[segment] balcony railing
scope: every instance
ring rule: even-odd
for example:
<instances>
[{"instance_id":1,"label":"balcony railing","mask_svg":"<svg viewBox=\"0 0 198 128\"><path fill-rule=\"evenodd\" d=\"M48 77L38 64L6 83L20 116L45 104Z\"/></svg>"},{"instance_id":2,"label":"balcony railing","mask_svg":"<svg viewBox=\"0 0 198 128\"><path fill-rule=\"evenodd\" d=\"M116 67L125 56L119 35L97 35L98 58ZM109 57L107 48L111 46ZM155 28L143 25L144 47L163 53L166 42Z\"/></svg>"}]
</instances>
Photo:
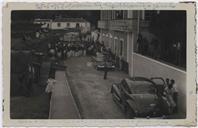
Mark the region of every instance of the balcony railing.
<instances>
[{"instance_id":1,"label":"balcony railing","mask_svg":"<svg viewBox=\"0 0 198 128\"><path fill-rule=\"evenodd\" d=\"M106 20L98 21L98 28L105 29L113 30L124 31L132 31L137 29L138 24L137 19L128 19L126 20Z\"/></svg>"},{"instance_id":2,"label":"balcony railing","mask_svg":"<svg viewBox=\"0 0 198 128\"><path fill-rule=\"evenodd\" d=\"M148 28L150 25L150 21L146 20L141 20L140 23L140 27L143 28Z\"/></svg>"},{"instance_id":3,"label":"balcony railing","mask_svg":"<svg viewBox=\"0 0 198 128\"><path fill-rule=\"evenodd\" d=\"M98 21L98 28L103 29L108 29L109 27L109 21L105 20L107 21L103 20L99 20L101 21Z\"/></svg>"}]
</instances>

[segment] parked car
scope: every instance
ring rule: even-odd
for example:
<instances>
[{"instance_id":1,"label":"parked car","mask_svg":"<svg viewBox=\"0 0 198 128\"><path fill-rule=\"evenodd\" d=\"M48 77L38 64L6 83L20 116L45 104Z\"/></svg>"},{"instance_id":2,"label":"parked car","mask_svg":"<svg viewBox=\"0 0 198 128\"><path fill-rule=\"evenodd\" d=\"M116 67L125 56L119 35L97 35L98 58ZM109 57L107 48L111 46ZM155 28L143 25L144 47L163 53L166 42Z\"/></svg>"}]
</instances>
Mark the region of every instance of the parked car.
<instances>
[{"instance_id":1,"label":"parked car","mask_svg":"<svg viewBox=\"0 0 198 128\"><path fill-rule=\"evenodd\" d=\"M115 64L112 62L98 62L96 65L96 69L99 70L104 70L106 68L109 70L114 71L115 69Z\"/></svg>"},{"instance_id":2,"label":"parked car","mask_svg":"<svg viewBox=\"0 0 198 128\"><path fill-rule=\"evenodd\" d=\"M114 101L123 109L126 114L128 118L141 117L158 117L170 114L171 113L168 113L170 108L166 99L163 95L163 91L163 87L158 87L162 84L156 84L156 83L152 81L157 79L153 78L152 80L144 77L134 77L130 78L125 78L119 83L114 83L112 86L111 91Z\"/></svg>"},{"instance_id":3,"label":"parked car","mask_svg":"<svg viewBox=\"0 0 198 128\"><path fill-rule=\"evenodd\" d=\"M96 52L96 54L95 61L98 62L103 62L104 60L104 55L102 53L98 52Z\"/></svg>"}]
</instances>

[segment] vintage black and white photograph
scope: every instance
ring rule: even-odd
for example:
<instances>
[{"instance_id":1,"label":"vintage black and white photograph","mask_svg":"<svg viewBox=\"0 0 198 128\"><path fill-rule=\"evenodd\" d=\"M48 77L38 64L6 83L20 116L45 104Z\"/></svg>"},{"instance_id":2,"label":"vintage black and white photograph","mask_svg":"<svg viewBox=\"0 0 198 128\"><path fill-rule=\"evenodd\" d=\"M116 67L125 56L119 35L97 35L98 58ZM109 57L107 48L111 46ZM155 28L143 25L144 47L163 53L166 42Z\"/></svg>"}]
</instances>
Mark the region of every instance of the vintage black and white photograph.
<instances>
[{"instance_id":1,"label":"vintage black and white photograph","mask_svg":"<svg viewBox=\"0 0 198 128\"><path fill-rule=\"evenodd\" d=\"M124 119L131 118L136 119L141 118L178 119L186 117L186 35L186 11L142 10L66 10L62 11L12 11L11 18L11 88L10 115L12 119L114 119Z\"/></svg>"},{"instance_id":2,"label":"vintage black and white photograph","mask_svg":"<svg viewBox=\"0 0 198 128\"><path fill-rule=\"evenodd\" d=\"M136 9L131 2L127 8L125 4L117 4L114 8L112 3L108 5L103 4L90 7L84 3L85 6L66 3L64 9L53 8L54 4L46 4L41 4L25 4L22 8L16 4L7 5L5 11L4 24L8 25L2 31L7 34L4 39L3 51L4 55L4 66L8 66L4 71L4 118L7 124L14 124L28 126L29 120L32 125L40 126L75 126L79 125L92 126L95 122L97 126L105 126L105 122L110 126L114 126L117 124L120 126L144 126L144 122L148 125L158 123L164 125L184 124L191 125L196 122L195 115L196 94L195 71L195 39L195 32L193 30L195 23L193 19L194 10L188 4L162 5L163 9L160 9L160 4L154 8L145 8ZM76 121L75 125L71 124Z\"/></svg>"}]
</instances>

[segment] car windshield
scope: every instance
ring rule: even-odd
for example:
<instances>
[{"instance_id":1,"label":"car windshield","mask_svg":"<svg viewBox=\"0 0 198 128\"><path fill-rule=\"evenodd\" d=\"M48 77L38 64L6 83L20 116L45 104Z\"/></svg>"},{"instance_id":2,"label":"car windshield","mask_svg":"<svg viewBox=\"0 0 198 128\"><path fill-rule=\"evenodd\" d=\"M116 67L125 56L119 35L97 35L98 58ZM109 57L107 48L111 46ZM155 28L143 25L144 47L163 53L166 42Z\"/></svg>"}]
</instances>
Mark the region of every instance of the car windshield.
<instances>
[{"instance_id":1,"label":"car windshield","mask_svg":"<svg viewBox=\"0 0 198 128\"><path fill-rule=\"evenodd\" d=\"M105 63L108 65L106 66L111 66L113 64L110 62Z\"/></svg>"},{"instance_id":2,"label":"car windshield","mask_svg":"<svg viewBox=\"0 0 198 128\"><path fill-rule=\"evenodd\" d=\"M155 87L152 85L153 84L147 81L137 81L127 80L127 82L130 88L132 94L155 94L156 92L156 90Z\"/></svg>"},{"instance_id":3,"label":"car windshield","mask_svg":"<svg viewBox=\"0 0 198 128\"><path fill-rule=\"evenodd\" d=\"M113 64L110 62L100 62L99 65L105 65L106 63L107 66L111 66Z\"/></svg>"}]
</instances>

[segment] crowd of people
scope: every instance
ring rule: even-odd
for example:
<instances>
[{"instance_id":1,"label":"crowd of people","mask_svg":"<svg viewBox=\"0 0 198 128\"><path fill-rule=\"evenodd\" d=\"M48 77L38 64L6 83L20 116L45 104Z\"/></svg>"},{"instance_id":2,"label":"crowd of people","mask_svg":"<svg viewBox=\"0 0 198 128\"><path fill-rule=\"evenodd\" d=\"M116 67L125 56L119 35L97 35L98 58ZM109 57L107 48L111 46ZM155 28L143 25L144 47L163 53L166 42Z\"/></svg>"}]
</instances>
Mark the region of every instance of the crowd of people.
<instances>
[{"instance_id":1,"label":"crowd of people","mask_svg":"<svg viewBox=\"0 0 198 128\"><path fill-rule=\"evenodd\" d=\"M58 41L60 42L50 43L48 45L48 50L49 56L53 57L51 56L53 56L59 59L64 59L74 56L85 56L86 54L86 52L85 45L81 43L75 42L62 42Z\"/></svg>"},{"instance_id":2,"label":"crowd of people","mask_svg":"<svg viewBox=\"0 0 198 128\"><path fill-rule=\"evenodd\" d=\"M95 42L91 41L75 41L71 42L67 41L56 41L58 42L54 42L48 43L48 54L50 57L54 57L58 59L65 59L76 56L94 55L99 52L105 54L111 52L111 50L106 49L104 45L104 42L100 43L99 41Z\"/></svg>"}]
</instances>

